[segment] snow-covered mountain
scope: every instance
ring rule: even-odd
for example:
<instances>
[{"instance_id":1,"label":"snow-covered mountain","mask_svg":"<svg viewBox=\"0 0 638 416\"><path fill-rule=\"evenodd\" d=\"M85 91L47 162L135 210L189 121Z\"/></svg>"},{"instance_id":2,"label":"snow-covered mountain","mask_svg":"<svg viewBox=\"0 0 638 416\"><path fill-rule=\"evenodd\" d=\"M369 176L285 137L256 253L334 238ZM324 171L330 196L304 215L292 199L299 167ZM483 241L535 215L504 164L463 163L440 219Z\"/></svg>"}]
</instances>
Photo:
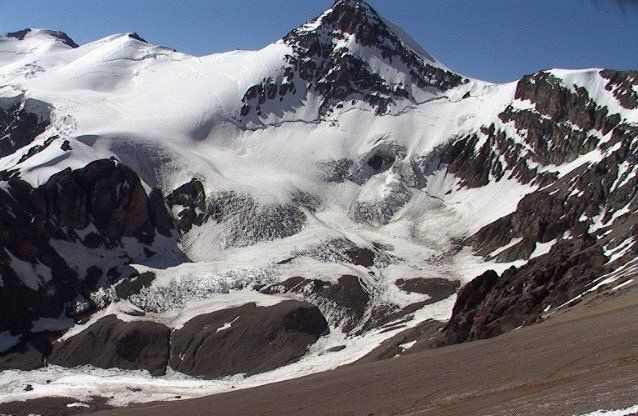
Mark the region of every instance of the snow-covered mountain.
<instances>
[{"instance_id":1,"label":"snow-covered mountain","mask_svg":"<svg viewBox=\"0 0 638 416\"><path fill-rule=\"evenodd\" d=\"M79 46L64 33L30 28L0 38L0 368L35 371L5 371L0 379L7 400L48 394L84 397L117 391L112 403L185 397L307 374L352 362L381 347L384 355L401 353L416 343L439 345L489 337L538 320L587 297L632 284L636 267L637 205L638 73L596 69L541 71L512 84L492 84L459 75L428 54L407 35L360 0L340 0L326 12L263 49L195 57L149 44L137 34L120 34ZM68 373L97 374L108 384L64 381L52 386L43 380ZM120 377L145 383L144 394L112 381ZM93 367L148 371L160 378ZM16 380L32 380L33 391L23 392ZM207 383L178 374L211 379L244 376Z\"/></svg>"}]
</instances>

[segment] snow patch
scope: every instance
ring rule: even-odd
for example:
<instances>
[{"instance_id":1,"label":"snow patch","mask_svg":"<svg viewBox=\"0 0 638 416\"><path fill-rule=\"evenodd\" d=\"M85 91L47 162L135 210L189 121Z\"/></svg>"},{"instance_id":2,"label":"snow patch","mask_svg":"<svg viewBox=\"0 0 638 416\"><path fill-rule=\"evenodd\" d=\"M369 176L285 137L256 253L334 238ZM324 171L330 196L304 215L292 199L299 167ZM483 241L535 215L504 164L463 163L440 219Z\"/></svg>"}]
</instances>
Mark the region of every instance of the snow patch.
<instances>
[{"instance_id":1,"label":"snow patch","mask_svg":"<svg viewBox=\"0 0 638 416\"><path fill-rule=\"evenodd\" d=\"M532 259L548 253L555 244L557 242L557 238L553 240L545 243L541 243L537 242L535 248L535 249L531 254L529 258Z\"/></svg>"},{"instance_id":2,"label":"snow patch","mask_svg":"<svg viewBox=\"0 0 638 416\"><path fill-rule=\"evenodd\" d=\"M634 405L623 409L611 410L598 410L590 413L579 415L582 416L623 416L632 415L638 412L638 405Z\"/></svg>"}]
</instances>

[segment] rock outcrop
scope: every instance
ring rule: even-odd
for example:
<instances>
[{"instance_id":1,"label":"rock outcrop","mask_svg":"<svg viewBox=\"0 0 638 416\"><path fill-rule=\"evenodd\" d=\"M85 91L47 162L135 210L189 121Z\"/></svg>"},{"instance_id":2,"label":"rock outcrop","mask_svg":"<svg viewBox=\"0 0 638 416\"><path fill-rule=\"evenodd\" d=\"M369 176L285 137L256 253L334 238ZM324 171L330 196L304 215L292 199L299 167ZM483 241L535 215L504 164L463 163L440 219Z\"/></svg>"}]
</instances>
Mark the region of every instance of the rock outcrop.
<instances>
[{"instance_id":1,"label":"rock outcrop","mask_svg":"<svg viewBox=\"0 0 638 416\"><path fill-rule=\"evenodd\" d=\"M88 365L104 368L137 369L144 369L155 375L165 375L167 363L169 359L169 347L170 329L161 324L148 321L139 321L125 322L111 315L100 319L85 330L74 336L54 344L53 349L47 360L51 364L72 367Z\"/></svg>"},{"instance_id":2,"label":"rock outcrop","mask_svg":"<svg viewBox=\"0 0 638 416\"><path fill-rule=\"evenodd\" d=\"M58 31L48 31L49 35L57 39L66 45L72 48L76 48L80 46L74 42L66 33ZM10 32L6 34L7 37L14 38L20 40L24 40L26 36L32 32L32 29L28 28L14 32Z\"/></svg>"},{"instance_id":3,"label":"rock outcrop","mask_svg":"<svg viewBox=\"0 0 638 416\"><path fill-rule=\"evenodd\" d=\"M448 297L457 292L460 286L460 282L441 278L413 278L411 279L399 279L394 283L401 289L409 293L416 293L425 294L430 297L428 301L435 303Z\"/></svg>"},{"instance_id":4,"label":"rock outcrop","mask_svg":"<svg viewBox=\"0 0 638 416\"><path fill-rule=\"evenodd\" d=\"M55 219L57 227L62 228L69 227L75 230L83 230L92 223L98 231L91 234L92 243L106 247L111 247L125 237L133 237L143 244L153 244L155 229L147 195L137 174L129 168L115 160L98 160L80 169L75 170L67 169L52 176L43 186L33 190L31 196L34 215L43 218Z\"/></svg>"},{"instance_id":5,"label":"rock outcrop","mask_svg":"<svg viewBox=\"0 0 638 416\"><path fill-rule=\"evenodd\" d=\"M560 241L546 254L530 261L527 265L519 268L513 267L503 272L500 276L491 270L486 272L463 287L459 293L450 320L444 329L445 338L443 344L457 343L493 337L512 330L518 327L534 323L542 319L544 313L553 308L562 306L577 298L589 289L594 281L608 271L607 260L595 238L588 236L580 238Z\"/></svg>"},{"instance_id":6,"label":"rock outcrop","mask_svg":"<svg viewBox=\"0 0 638 416\"><path fill-rule=\"evenodd\" d=\"M205 378L217 378L240 373L253 374L268 371L296 361L306 354L308 347L320 337L328 332L328 325L318 308L305 302L293 301L285 301L272 306L262 307L250 304L195 317L171 335L171 358L169 364L172 369L194 376Z\"/></svg>"},{"instance_id":7,"label":"rock outcrop","mask_svg":"<svg viewBox=\"0 0 638 416\"><path fill-rule=\"evenodd\" d=\"M279 283L271 285L261 289L262 293L270 294L281 293L292 293L300 295L305 299L320 306L333 325L340 326L345 331L350 331L360 323L365 313L370 299L370 295L357 277L350 275L344 275L335 283L314 279L308 279L301 277L294 277Z\"/></svg>"},{"instance_id":8,"label":"rock outcrop","mask_svg":"<svg viewBox=\"0 0 638 416\"><path fill-rule=\"evenodd\" d=\"M496 123L482 127L479 132L459 139L438 150L439 158L430 161L446 168L448 172L460 178L462 185L468 187L481 187L491 182L509 178L524 183L544 185L556 180L556 175L542 168L551 165L558 165L569 162L595 149L601 143L601 138L621 123L621 116L594 102L585 88L563 85L561 80L548 72L540 72L523 78L517 85L515 100L531 102L533 108L520 109L511 104L498 116L502 124L511 123L523 139L512 136L508 130Z\"/></svg>"},{"instance_id":9,"label":"rock outcrop","mask_svg":"<svg viewBox=\"0 0 638 416\"><path fill-rule=\"evenodd\" d=\"M271 306L257 306L252 303L195 317L179 328L174 330L160 323L134 316L127 320L120 319L114 315L108 315L99 319L75 335L53 342L59 334L33 336L30 341L11 349L0 357L0 369L17 368L27 370L38 368L46 363L68 367L90 365L106 369L115 368L132 370L143 369L154 375L164 375L169 366L173 369L193 376L210 379L239 374L254 374L271 370L293 362L301 358L319 337L329 332L328 324L317 307L305 302L295 301L285 301Z\"/></svg>"},{"instance_id":10,"label":"rock outcrop","mask_svg":"<svg viewBox=\"0 0 638 416\"><path fill-rule=\"evenodd\" d=\"M184 184L179 187L166 196L166 202L168 206L177 210L177 226L181 233L188 233L194 225L201 226L207 218L205 214L206 210L206 195L201 181L193 178L191 181Z\"/></svg>"},{"instance_id":11,"label":"rock outcrop","mask_svg":"<svg viewBox=\"0 0 638 416\"><path fill-rule=\"evenodd\" d=\"M0 273L2 277L0 288L0 332L8 331L14 336L22 337L22 343L28 343L33 323L40 318L55 319L77 319L99 307L92 301L92 293L101 286L129 276L118 270L133 260L134 254L114 255L114 259L102 261L109 266L107 271L102 263L84 269L77 266L83 260L58 253L56 240L75 245L84 250L120 250L123 239L132 238L145 248L144 257L154 256L150 248L158 235L171 236L173 225L160 193L153 197L147 196L139 178L131 169L115 160L96 160L80 170L67 169L53 175L42 185L34 188L28 183L17 178L9 180L6 188L0 190Z\"/></svg>"},{"instance_id":12,"label":"rock outcrop","mask_svg":"<svg viewBox=\"0 0 638 416\"><path fill-rule=\"evenodd\" d=\"M44 102L25 97L23 94L14 97L0 97L0 159L14 153L18 150L32 143L35 138L45 131L50 123L50 115L51 107Z\"/></svg>"}]
</instances>

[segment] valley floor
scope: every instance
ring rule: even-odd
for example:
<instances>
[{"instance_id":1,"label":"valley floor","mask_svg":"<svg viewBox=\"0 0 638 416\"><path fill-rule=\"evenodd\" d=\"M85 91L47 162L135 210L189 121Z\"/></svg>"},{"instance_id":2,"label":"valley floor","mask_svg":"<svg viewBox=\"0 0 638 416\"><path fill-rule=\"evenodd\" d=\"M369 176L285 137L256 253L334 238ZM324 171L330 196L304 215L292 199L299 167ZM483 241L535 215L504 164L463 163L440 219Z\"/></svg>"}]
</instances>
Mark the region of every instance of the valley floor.
<instances>
[{"instance_id":1,"label":"valley floor","mask_svg":"<svg viewBox=\"0 0 638 416\"><path fill-rule=\"evenodd\" d=\"M626 409L613 414L636 415L638 396L638 288L631 288L610 298L594 298L540 324L520 329L492 339L419 352L378 362L346 366L336 370L278 383L198 399L103 411L94 414L102 416L223 415L401 415L585 415L600 409ZM87 412L87 408L68 408L63 398L0 405L0 414L26 414L37 412L48 415ZM96 402L92 410L101 407Z\"/></svg>"}]
</instances>

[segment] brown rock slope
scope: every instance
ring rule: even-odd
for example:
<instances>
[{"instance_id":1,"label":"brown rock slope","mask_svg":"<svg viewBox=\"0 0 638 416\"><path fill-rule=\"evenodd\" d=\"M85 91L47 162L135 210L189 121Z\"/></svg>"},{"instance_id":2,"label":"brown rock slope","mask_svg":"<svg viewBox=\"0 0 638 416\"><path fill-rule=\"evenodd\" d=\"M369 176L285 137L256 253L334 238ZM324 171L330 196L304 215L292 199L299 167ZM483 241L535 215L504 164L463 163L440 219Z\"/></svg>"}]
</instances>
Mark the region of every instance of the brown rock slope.
<instances>
[{"instance_id":1,"label":"brown rock slope","mask_svg":"<svg viewBox=\"0 0 638 416\"><path fill-rule=\"evenodd\" d=\"M120 409L98 413L104 416L223 415L469 415L569 415L586 413L598 409L626 408L638 402L638 289L629 286L625 292L608 299L595 298L543 323L516 330L495 338L434 349L378 362L341 368L334 371L256 388L193 400L161 404L140 408Z\"/></svg>"},{"instance_id":2,"label":"brown rock slope","mask_svg":"<svg viewBox=\"0 0 638 416\"><path fill-rule=\"evenodd\" d=\"M237 307L195 317L171 335L171 358L169 362L170 367L176 370L193 376L212 379L241 373L254 374L271 370L300 359L307 352L307 348L321 336L329 331L327 323L318 308L308 303L290 300L268 307L260 307L252 303Z\"/></svg>"},{"instance_id":3,"label":"brown rock slope","mask_svg":"<svg viewBox=\"0 0 638 416\"><path fill-rule=\"evenodd\" d=\"M92 365L104 368L145 369L154 375L165 375L169 354L169 345L170 329L163 325L153 322L124 322L111 315L101 319L86 330L63 342L56 343L51 354L48 358L48 363L70 367L86 365Z\"/></svg>"}]
</instances>

